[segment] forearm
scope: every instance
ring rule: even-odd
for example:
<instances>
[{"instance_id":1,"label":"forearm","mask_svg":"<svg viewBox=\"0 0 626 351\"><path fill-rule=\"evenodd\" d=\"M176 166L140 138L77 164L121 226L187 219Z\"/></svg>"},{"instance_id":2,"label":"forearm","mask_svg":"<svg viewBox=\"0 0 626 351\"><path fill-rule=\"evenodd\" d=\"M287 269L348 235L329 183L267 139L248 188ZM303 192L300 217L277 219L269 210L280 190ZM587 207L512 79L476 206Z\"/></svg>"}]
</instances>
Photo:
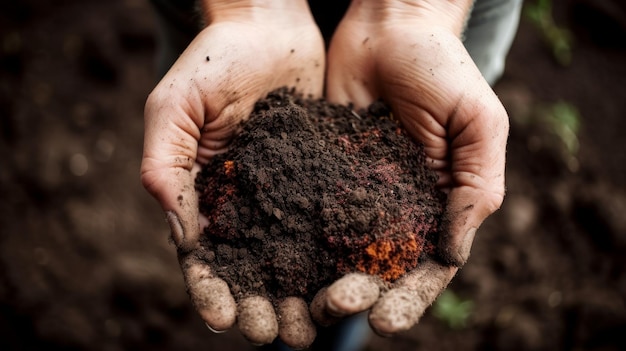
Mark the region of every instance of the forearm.
<instances>
[{"instance_id":1,"label":"forearm","mask_svg":"<svg viewBox=\"0 0 626 351\"><path fill-rule=\"evenodd\" d=\"M200 12L204 20L208 24L221 21L263 20L262 21L269 20L273 22L285 20L293 21L296 20L313 20L306 0L199 0L198 3ZM276 13L281 13L285 15L277 17Z\"/></svg>"},{"instance_id":2,"label":"forearm","mask_svg":"<svg viewBox=\"0 0 626 351\"><path fill-rule=\"evenodd\" d=\"M419 24L446 28L455 34L460 37L465 27L466 22L473 6L474 0L353 0L348 11L348 16L355 19L372 23L383 23L387 21L408 21Z\"/></svg>"}]
</instances>

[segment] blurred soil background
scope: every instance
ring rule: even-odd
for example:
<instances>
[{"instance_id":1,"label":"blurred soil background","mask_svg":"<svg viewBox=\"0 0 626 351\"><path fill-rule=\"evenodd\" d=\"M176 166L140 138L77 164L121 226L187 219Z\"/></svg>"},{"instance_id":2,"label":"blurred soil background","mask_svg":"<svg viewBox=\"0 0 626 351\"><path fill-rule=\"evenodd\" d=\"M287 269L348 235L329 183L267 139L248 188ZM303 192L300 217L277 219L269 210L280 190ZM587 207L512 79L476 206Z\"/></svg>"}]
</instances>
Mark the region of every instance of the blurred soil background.
<instances>
[{"instance_id":1,"label":"blurred soil background","mask_svg":"<svg viewBox=\"0 0 626 351\"><path fill-rule=\"evenodd\" d=\"M43 1L27 0L0 4L0 350L62 349L116 350L139 349L162 350L254 350L235 330L219 335L208 331L189 303L166 224L156 202L143 189L139 181L145 98L156 82L154 20L147 0L78 1L74 0ZM495 88L511 115L511 135L508 150L507 197L501 210L488 219L477 235L471 257L445 294L414 329L393 338L371 337L368 350L626 350L626 182L626 116L626 6L619 0L554 0L553 9L539 6L535 0L529 1L503 77Z\"/></svg>"}]
</instances>

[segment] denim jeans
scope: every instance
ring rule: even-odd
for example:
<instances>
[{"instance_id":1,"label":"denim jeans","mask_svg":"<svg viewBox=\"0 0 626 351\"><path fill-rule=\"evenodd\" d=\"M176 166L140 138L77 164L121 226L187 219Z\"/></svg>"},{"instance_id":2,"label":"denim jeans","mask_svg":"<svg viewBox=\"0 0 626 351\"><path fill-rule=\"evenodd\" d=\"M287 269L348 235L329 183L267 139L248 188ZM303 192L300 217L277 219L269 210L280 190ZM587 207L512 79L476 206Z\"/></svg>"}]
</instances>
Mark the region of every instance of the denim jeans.
<instances>
[{"instance_id":1,"label":"denim jeans","mask_svg":"<svg viewBox=\"0 0 626 351\"><path fill-rule=\"evenodd\" d=\"M470 55L488 83L492 85L500 78L504 71L506 57L516 34L520 16L522 0L477 0L471 13L464 36L464 44Z\"/></svg>"},{"instance_id":2,"label":"denim jeans","mask_svg":"<svg viewBox=\"0 0 626 351\"><path fill-rule=\"evenodd\" d=\"M489 84L493 85L504 72L505 60L516 33L520 15L522 0L476 0L464 34L464 45ZM152 0L157 13L159 50L157 58L157 65L160 75L164 75L180 54L201 28L194 6L194 0ZM312 350L335 351L357 351L363 349L371 333L365 312L351 317L331 328L321 328ZM311 9L327 41L350 1L329 1L330 6L321 1L311 1ZM289 347L278 340L271 345L263 346L261 350L289 351Z\"/></svg>"}]
</instances>

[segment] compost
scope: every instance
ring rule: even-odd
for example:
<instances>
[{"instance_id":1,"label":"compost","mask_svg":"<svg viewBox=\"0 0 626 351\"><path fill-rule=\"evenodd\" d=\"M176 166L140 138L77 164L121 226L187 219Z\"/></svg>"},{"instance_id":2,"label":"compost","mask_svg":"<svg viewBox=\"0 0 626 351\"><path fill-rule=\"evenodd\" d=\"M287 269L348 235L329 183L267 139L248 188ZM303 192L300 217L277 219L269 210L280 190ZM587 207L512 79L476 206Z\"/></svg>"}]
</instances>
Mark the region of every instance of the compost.
<instances>
[{"instance_id":1,"label":"compost","mask_svg":"<svg viewBox=\"0 0 626 351\"><path fill-rule=\"evenodd\" d=\"M201 256L229 285L236 298L258 293L274 300L287 296L300 296L310 299L322 287L331 283L345 273L362 272L377 276L386 282L392 282L419 264L420 259L433 252L433 243L439 230L446 196L436 188L437 175L427 167L423 146L413 141L382 102L376 102L366 110L357 113L351 107L331 104L321 99L305 99L286 89L279 89L260 101L227 152L212 159L197 176L196 187L199 194L200 212L210 220L201 242Z\"/></svg>"}]
</instances>

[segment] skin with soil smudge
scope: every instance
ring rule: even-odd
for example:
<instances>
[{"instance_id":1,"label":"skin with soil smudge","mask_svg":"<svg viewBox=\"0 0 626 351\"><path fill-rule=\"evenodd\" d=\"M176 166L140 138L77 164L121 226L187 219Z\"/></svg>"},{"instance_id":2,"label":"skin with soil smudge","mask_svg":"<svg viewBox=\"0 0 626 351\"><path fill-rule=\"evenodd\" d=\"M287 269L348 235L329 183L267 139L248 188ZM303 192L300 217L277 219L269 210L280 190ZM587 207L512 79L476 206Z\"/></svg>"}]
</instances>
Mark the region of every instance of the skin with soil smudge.
<instances>
[{"instance_id":1,"label":"skin with soil smudge","mask_svg":"<svg viewBox=\"0 0 626 351\"><path fill-rule=\"evenodd\" d=\"M432 253L445 202L445 195L435 188L436 175L427 167L423 147L413 142L381 103L374 104L358 115L350 107L330 104L322 100L303 99L282 88L256 104L254 111L227 152L212 159L198 175L195 186L200 195L200 211L210 220L202 240L199 255L229 286L236 299L253 294L267 296L274 301L287 296L300 296L310 301L317 291L347 273L358 271L377 276L390 283L418 265L420 258Z\"/></svg>"}]
</instances>

